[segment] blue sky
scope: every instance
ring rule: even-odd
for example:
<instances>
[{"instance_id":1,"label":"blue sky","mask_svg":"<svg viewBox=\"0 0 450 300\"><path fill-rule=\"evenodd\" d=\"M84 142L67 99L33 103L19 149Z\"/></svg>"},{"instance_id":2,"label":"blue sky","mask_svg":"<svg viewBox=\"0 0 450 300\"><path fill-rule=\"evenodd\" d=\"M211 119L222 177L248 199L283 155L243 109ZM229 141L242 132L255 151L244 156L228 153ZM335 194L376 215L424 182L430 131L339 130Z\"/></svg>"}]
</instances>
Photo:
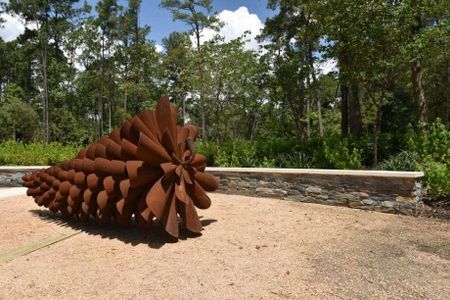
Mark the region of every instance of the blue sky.
<instances>
[{"instance_id":1,"label":"blue sky","mask_svg":"<svg viewBox=\"0 0 450 300\"><path fill-rule=\"evenodd\" d=\"M268 17L273 16L275 12L267 8L267 0L213 0L213 11L218 13L219 19L226 25L219 31L226 41L240 37L246 31L252 31L249 37L250 41L246 45L247 49L258 50L258 44L255 39L264 26L265 21ZM148 38L155 41L158 47L161 49L162 39L174 31L185 31L191 29L180 21L174 22L170 11L160 7L160 0L142 0L140 19L141 26L145 24L151 26L151 31ZM0 35L6 42L14 39L19 35L24 32L25 25L23 20L19 17L2 14L2 16L6 21L0 29ZM203 39L206 40L212 38L216 32L206 30L203 34ZM95 6L98 1L94 0L87 0L94 10L91 12L95 14ZM126 7L127 5L127 0L120 0L117 2ZM0 0L0 2L8 2L8 0ZM79 5L84 1L80 0Z\"/></svg>"},{"instance_id":2,"label":"blue sky","mask_svg":"<svg viewBox=\"0 0 450 300\"><path fill-rule=\"evenodd\" d=\"M146 24L151 27L151 31L149 38L153 40L158 44L161 44L162 39L174 31L184 31L189 29L186 25L179 21L173 22L172 20L172 16L169 10L159 7L161 0L142 0L140 19L141 25ZM231 11L235 11L241 7L246 7L250 14L256 14L262 23L264 23L267 17L273 16L274 12L267 8L267 0L213 0L213 11L219 13L225 10ZM126 0L118 1L124 6L128 5ZM89 2L94 8L97 1L91 0Z\"/></svg>"},{"instance_id":3,"label":"blue sky","mask_svg":"<svg viewBox=\"0 0 450 300\"><path fill-rule=\"evenodd\" d=\"M267 8L267 0L212 0L213 4L213 11L217 12L219 18L225 25L220 31L226 42L239 37L246 31L252 31L248 37L249 41L245 45L245 49L259 51L260 45L255 39L262 29L267 18L272 16L277 13ZM160 7L160 0L142 0L142 4L140 16L141 25L147 24L152 28L148 38L155 41L158 51L162 51L162 39L174 31L185 31L191 29L180 21L176 22L172 21L172 16L169 10ZM0 29L0 37L7 41L11 41L24 32L25 27L24 22L20 17L1 14L6 21ZM336 69L336 62L333 60L328 60L320 66L324 73ZM204 30L202 37L203 40L211 39L216 33L211 30ZM91 0L87 0L95 9L95 4L99 1ZM127 0L118 0L121 5L127 6ZM0 2L8 2L8 0L0 0Z\"/></svg>"}]
</instances>

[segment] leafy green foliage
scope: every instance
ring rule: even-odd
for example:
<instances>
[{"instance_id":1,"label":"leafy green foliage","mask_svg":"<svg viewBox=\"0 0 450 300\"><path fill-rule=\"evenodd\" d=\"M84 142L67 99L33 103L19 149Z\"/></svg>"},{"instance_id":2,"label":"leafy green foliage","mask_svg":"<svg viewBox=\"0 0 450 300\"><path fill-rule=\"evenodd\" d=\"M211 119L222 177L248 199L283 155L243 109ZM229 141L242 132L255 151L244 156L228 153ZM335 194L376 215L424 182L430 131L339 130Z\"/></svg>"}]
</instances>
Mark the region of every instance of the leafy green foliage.
<instances>
[{"instance_id":1,"label":"leafy green foliage","mask_svg":"<svg viewBox=\"0 0 450 300\"><path fill-rule=\"evenodd\" d=\"M408 150L403 151L396 155L391 157L378 165L377 169L398 170L408 170L406 171L418 170L423 171L425 175L425 182L427 186L427 190L430 197L434 199L450 199L450 133L438 118L436 122L432 123L428 131L421 127L415 132L410 125L406 135Z\"/></svg>"},{"instance_id":2,"label":"leafy green foliage","mask_svg":"<svg viewBox=\"0 0 450 300\"><path fill-rule=\"evenodd\" d=\"M31 106L22 100L24 96L23 90L17 84L8 84L5 89L5 101L0 103L0 139L8 139L10 138L16 140L32 140L36 138L39 131L39 119L37 114Z\"/></svg>"},{"instance_id":3,"label":"leafy green foliage","mask_svg":"<svg viewBox=\"0 0 450 300\"><path fill-rule=\"evenodd\" d=\"M427 131L420 129L418 134L413 137L413 143L410 145L416 150L420 157L419 164L419 169L424 171L429 195L433 198L437 199L442 198L450 198L450 130L449 132L438 118L437 121L430 125L430 129Z\"/></svg>"},{"instance_id":4,"label":"leafy green foliage","mask_svg":"<svg viewBox=\"0 0 450 300\"><path fill-rule=\"evenodd\" d=\"M433 200L450 199L450 167L448 162L445 163L434 160L430 157L426 157L420 164L420 169L425 172L425 181L427 185L427 190L428 194Z\"/></svg>"},{"instance_id":5,"label":"leafy green foliage","mask_svg":"<svg viewBox=\"0 0 450 300\"><path fill-rule=\"evenodd\" d=\"M361 154L359 149L355 148L351 149L348 144L348 140L344 138L337 137L333 137L332 139L325 140L323 144L323 150L325 157L330 165L335 168L342 169L359 169L361 166Z\"/></svg>"},{"instance_id":6,"label":"leafy green foliage","mask_svg":"<svg viewBox=\"0 0 450 300\"><path fill-rule=\"evenodd\" d=\"M31 143L27 144L20 142L7 141L0 143L0 165L43 165L41 166L56 164L61 162L64 160L72 158L78 153L80 147L76 145L64 145L60 143L52 143L48 144L40 143Z\"/></svg>"},{"instance_id":7,"label":"leafy green foliage","mask_svg":"<svg viewBox=\"0 0 450 300\"><path fill-rule=\"evenodd\" d=\"M319 138L297 143L284 140L260 141L251 142L243 140L223 143L219 145L212 142L197 145L198 152L203 154L207 157L208 165L226 167L273 167L296 168L335 168L358 169L361 167L361 150L349 145L349 143L345 138L342 142L338 136L334 136L321 139Z\"/></svg>"},{"instance_id":8,"label":"leafy green foliage","mask_svg":"<svg viewBox=\"0 0 450 300\"><path fill-rule=\"evenodd\" d=\"M387 170L408 171L415 171L417 168L417 163L419 158L417 152L403 151L393 156L386 160L385 160L377 165L377 169L382 170Z\"/></svg>"}]
</instances>

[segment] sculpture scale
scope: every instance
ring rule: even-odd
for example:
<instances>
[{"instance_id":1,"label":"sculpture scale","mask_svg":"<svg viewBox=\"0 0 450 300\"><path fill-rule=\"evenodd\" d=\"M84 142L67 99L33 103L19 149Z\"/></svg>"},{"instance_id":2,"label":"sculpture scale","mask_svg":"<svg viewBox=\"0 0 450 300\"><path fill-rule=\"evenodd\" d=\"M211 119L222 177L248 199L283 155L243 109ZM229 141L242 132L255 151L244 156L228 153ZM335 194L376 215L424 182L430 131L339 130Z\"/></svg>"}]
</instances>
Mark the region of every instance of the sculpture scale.
<instances>
[{"instance_id":1,"label":"sculpture scale","mask_svg":"<svg viewBox=\"0 0 450 300\"><path fill-rule=\"evenodd\" d=\"M183 127L177 126L177 119L175 110L170 104L168 97L162 97L154 111L144 111L124 123L120 129L113 130L108 136L104 136L89 147L81 150L75 158L49 168L28 174L23 177L23 185L28 187L27 195L32 196L38 205L47 207L53 212L61 212L64 216L86 221L93 216L98 224L108 224L112 218L121 226L131 226L133 215L138 226L144 229L149 229L154 219L158 220L170 235L177 238L179 234L178 215L188 230L197 233L203 229L195 208L206 209L212 204L206 193L218 189L218 180L213 176L205 173L206 159L203 155L196 154L194 144L198 132L196 126L188 125Z\"/></svg>"}]
</instances>

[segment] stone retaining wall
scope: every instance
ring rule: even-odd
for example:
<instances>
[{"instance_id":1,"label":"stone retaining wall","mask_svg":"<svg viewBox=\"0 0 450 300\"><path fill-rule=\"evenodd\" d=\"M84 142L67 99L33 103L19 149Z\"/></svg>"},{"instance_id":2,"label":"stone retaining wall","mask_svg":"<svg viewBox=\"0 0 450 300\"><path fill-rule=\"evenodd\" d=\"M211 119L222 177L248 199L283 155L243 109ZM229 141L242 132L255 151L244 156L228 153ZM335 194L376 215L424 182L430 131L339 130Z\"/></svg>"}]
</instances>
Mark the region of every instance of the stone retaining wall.
<instances>
[{"instance_id":1,"label":"stone retaining wall","mask_svg":"<svg viewBox=\"0 0 450 300\"><path fill-rule=\"evenodd\" d=\"M342 206L391 213L397 213L407 215L416 215L420 213L422 196L422 185L420 179L424 174L420 172L359 171L339 170L295 169L257 169L235 168L208 168L209 172L220 178L220 184L219 191L224 193L277 198L295 201Z\"/></svg>"},{"instance_id":2,"label":"stone retaining wall","mask_svg":"<svg viewBox=\"0 0 450 300\"><path fill-rule=\"evenodd\" d=\"M219 192L233 194L277 198L295 201L342 206L382 212L410 215L418 215L422 208L422 185L420 180L424 174L420 172L363 171L337 170L300 169L230 168L207 168L207 171L220 178ZM0 186L20 186L22 176L26 173L44 167L0 167Z\"/></svg>"},{"instance_id":3,"label":"stone retaining wall","mask_svg":"<svg viewBox=\"0 0 450 300\"><path fill-rule=\"evenodd\" d=\"M22 181L21 177L27 173L37 170L45 168L48 168L45 166L24 166L16 167L4 166L0 166L0 187L16 187L21 186Z\"/></svg>"}]
</instances>

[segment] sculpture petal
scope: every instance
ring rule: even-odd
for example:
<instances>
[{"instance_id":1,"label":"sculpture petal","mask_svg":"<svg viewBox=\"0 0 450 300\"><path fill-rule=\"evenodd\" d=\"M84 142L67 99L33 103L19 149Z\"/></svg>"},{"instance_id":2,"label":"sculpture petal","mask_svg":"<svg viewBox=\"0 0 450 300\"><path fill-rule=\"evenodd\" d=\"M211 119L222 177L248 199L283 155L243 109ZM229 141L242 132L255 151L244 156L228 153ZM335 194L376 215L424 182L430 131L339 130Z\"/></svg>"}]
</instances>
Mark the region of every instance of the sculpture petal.
<instances>
[{"instance_id":1,"label":"sculpture petal","mask_svg":"<svg viewBox=\"0 0 450 300\"><path fill-rule=\"evenodd\" d=\"M123 124L120 130L120 135L121 139L126 139L130 140L130 132L131 124L127 119ZM137 143L137 141L133 141L131 142Z\"/></svg>"},{"instance_id":2,"label":"sculpture petal","mask_svg":"<svg viewBox=\"0 0 450 300\"><path fill-rule=\"evenodd\" d=\"M199 233L203 230L202 225L200 221L197 213L192 203L192 201L188 201L188 203L184 204L183 215L182 213L182 218L185 224L186 228L192 232Z\"/></svg>"},{"instance_id":3,"label":"sculpture petal","mask_svg":"<svg viewBox=\"0 0 450 300\"><path fill-rule=\"evenodd\" d=\"M206 158L204 155L200 154L196 154L195 158L194 159L191 164L194 167L199 171L203 172L205 170L206 166Z\"/></svg>"},{"instance_id":4,"label":"sculpture petal","mask_svg":"<svg viewBox=\"0 0 450 300\"><path fill-rule=\"evenodd\" d=\"M151 184L161 177L163 174L159 168L152 167L142 161L126 161L126 167L127 173L130 180L130 185L135 188Z\"/></svg>"},{"instance_id":5,"label":"sculpture petal","mask_svg":"<svg viewBox=\"0 0 450 300\"><path fill-rule=\"evenodd\" d=\"M156 167L160 165L161 163L170 161L170 157L163 147L161 145L157 144L147 137L145 135L141 134L138 145L137 152L137 156L139 159L144 161L151 165Z\"/></svg>"},{"instance_id":6,"label":"sculpture petal","mask_svg":"<svg viewBox=\"0 0 450 300\"><path fill-rule=\"evenodd\" d=\"M130 135L132 140L139 140L140 136L140 134L144 134L145 135L156 143L158 143L158 139L156 135L146 126L139 116L135 116L132 120L131 124Z\"/></svg>"},{"instance_id":7,"label":"sculpture petal","mask_svg":"<svg viewBox=\"0 0 450 300\"><path fill-rule=\"evenodd\" d=\"M109 159L113 159L120 160L121 158L121 154L122 150L121 146L121 142L120 140L117 144L115 141L109 140L108 141L106 147L106 154Z\"/></svg>"},{"instance_id":8,"label":"sculpture petal","mask_svg":"<svg viewBox=\"0 0 450 300\"><path fill-rule=\"evenodd\" d=\"M147 194L146 201L147 205L155 216L161 221L163 217L165 211L168 205L169 200L172 196L172 193L170 191L173 187L173 183L169 184L163 184L163 177L157 181Z\"/></svg>"},{"instance_id":9,"label":"sculpture petal","mask_svg":"<svg viewBox=\"0 0 450 300\"><path fill-rule=\"evenodd\" d=\"M161 98L157 105L155 112L158 125L160 133L163 135L167 130L170 135L174 141L178 140L176 135L177 133L176 118L176 114L175 110L171 107L169 97L166 96Z\"/></svg>"},{"instance_id":10,"label":"sculpture petal","mask_svg":"<svg viewBox=\"0 0 450 300\"><path fill-rule=\"evenodd\" d=\"M165 229L167 233L176 238L178 238L179 234L178 222L176 206L176 198L174 194L170 199L169 209L166 217L164 221L163 220L163 225L165 222Z\"/></svg>"},{"instance_id":11,"label":"sculpture petal","mask_svg":"<svg viewBox=\"0 0 450 300\"><path fill-rule=\"evenodd\" d=\"M100 209L102 210L106 209L108 200L108 196L106 192L107 191L101 191L97 196L97 203Z\"/></svg>"},{"instance_id":12,"label":"sculpture petal","mask_svg":"<svg viewBox=\"0 0 450 300\"><path fill-rule=\"evenodd\" d=\"M204 190L210 192L215 191L218 187L219 182L217 178L209 174L208 174L201 172L195 172L194 175L195 180L202 186Z\"/></svg>"},{"instance_id":13,"label":"sculpture petal","mask_svg":"<svg viewBox=\"0 0 450 300\"><path fill-rule=\"evenodd\" d=\"M131 160L136 159L137 155L137 146L126 139L124 137L121 142L121 158L124 160Z\"/></svg>"},{"instance_id":14,"label":"sculpture petal","mask_svg":"<svg viewBox=\"0 0 450 300\"><path fill-rule=\"evenodd\" d=\"M182 177L179 181L179 183L175 183L175 194L177 199L186 204L189 202L189 198L187 194L185 186L185 182L183 178Z\"/></svg>"},{"instance_id":15,"label":"sculpture petal","mask_svg":"<svg viewBox=\"0 0 450 300\"><path fill-rule=\"evenodd\" d=\"M210 207L211 203L211 201L204 190L199 183L194 183L193 185L189 187L188 191L191 198L195 206L201 209L206 209Z\"/></svg>"},{"instance_id":16,"label":"sculpture petal","mask_svg":"<svg viewBox=\"0 0 450 300\"><path fill-rule=\"evenodd\" d=\"M118 145L122 144L121 143L120 129L116 129L112 131L109 135L110 139L116 143Z\"/></svg>"}]
</instances>

